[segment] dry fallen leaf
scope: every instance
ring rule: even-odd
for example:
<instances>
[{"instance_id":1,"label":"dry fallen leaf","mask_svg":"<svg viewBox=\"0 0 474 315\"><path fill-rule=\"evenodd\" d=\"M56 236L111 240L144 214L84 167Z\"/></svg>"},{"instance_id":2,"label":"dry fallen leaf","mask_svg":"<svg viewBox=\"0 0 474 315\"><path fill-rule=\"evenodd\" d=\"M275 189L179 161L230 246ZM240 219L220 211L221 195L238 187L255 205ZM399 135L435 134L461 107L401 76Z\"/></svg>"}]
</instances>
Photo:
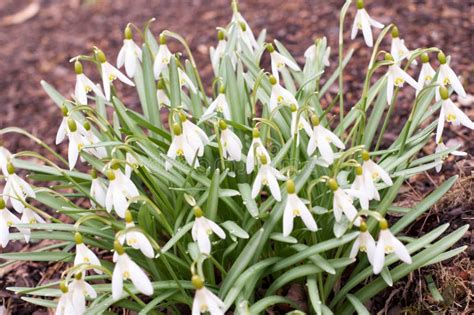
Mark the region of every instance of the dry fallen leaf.
<instances>
[{"instance_id":1,"label":"dry fallen leaf","mask_svg":"<svg viewBox=\"0 0 474 315\"><path fill-rule=\"evenodd\" d=\"M39 1L35 0L23 9L16 13L5 17L0 20L0 25L4 26L20 24L28 20L33 17L39 12L40 6Z\"/></svg>"}]
</instances>

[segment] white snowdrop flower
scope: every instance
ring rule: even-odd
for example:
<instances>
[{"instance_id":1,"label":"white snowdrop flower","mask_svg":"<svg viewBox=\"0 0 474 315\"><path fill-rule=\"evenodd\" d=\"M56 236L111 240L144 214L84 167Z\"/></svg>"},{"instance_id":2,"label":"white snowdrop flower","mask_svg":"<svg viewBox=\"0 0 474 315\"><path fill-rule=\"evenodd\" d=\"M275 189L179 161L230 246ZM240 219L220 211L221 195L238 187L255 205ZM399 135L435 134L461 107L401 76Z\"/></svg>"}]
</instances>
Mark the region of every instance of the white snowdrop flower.
<instances>
[{"instance_id":1,"label":"white snowdrop flower","mask_svg":"<svg viewBox=\"0 0 474 315\"><path fill-rule=\"evenodd\" d=\"M259 169L256 177L253 184L252 189L252 198L256 198L263 186L268 186L272 195L276 201L281 201L281 194L279 185L277 180L286 180L286 177L282 175L279 171L270 165L265 155L260 155L259 158L261 165Z\"/></svg>"},{"instance_id":2,"label":"white snowdrop flower","mask_svg":"<svg viewBox=\"0 0 474 315\"><path fill-rule=\"evenodd\" d=\"M387 103L390 104L392 100L393 95L394 87L403 87L404 83L406 82L410 85L416 90L420 89L418 82L416 81L402 69L401 70L400 65L395 62L388 67L388 71L386 75L387 77ZM385 54L385 60L394 61L393 57L389 54Z\"/></svg>"},{"instance_id":3,"label":"white snowdrop flower","mask_svg":"<svg viewBox=\"0 0 474 315\"><path fill-rule=\"evenodd\" d=\"M357 0L357 11L354 22L352 27L351 36L351 40L355 39L359 29L362 30L365 42L368 47L373 47L373 37L371 27L372 26L380 29L384 27L384 25L373 19L369 16L367 12L364 8L364 4L362 0Z\"/></svg>"},{"instance_id":4,"label":"white snowdrop flower","mask_svg":"<svg viewBox=\"0 0 474 315\"><path fill-rule=\"evenodd\" d=\"M188 118L184 112L180 112L179 116L182 126L182 132L188 144L194 148L198 150L198 156L202 156L204 152L204 147L210 143L209 139L205 132L190 120Z\"/></svg>"},{"instance_id":5,"label":"white snowdrop flower","mask_svg":"<svg viewBox=\"0 0 474 315\"><path fill-rule=\"evenodd\" d=\"M0 141L0 167L4 176L8 176L8 173L7 166L11 158L11 154L12 155L9 150L4 147Z\"/></svg>"},{"instance_id":6,"label":"white snowdrop flower","mask_svg":"<svg viewBox=\"0 0 474 315\"><path fill-rule=\"evenodd\" d=\"M349 257L351 258L355 258L359 252L366 252L369 262L372 264L375 251L376 244L374 239L368 230L367 224L362 220L359 227L359 234L354 243L351 250Z\"/></svg>"},{"instance_id":7,"label":"white snowdrop flower","mask_svg":"<svg viewBox=\"0 0 474 315\"><path fill-rule=\"evenodd\" d=\"M55 144L57 145L63 142L68 132L68 109L64 106L62 106L61 109L63 116L59 128L58 128L55 140Z\"/></svg>"},{"instance_id":8,"label":"white snowdrop flower","mask_svg":"<svg viewBox=\"0 0 474 315\"><path fill-rule=\"evenodd\" d=\"M247 155L246 164L246 168L247 174L249 174L254 170L256 158L257 158L262 155L264 155L268 162L269 163L271 163L270 155L269 154L262 142L260 138L260 133L258 129L254 127L252 134L253 138Z\"/></svg>"},{"instance_id":9,"label":"white snowdrop flower","mask_svg":"<svg viewBox=\"0 0 474 315\"><path fill-rule=\"evenodd\" d=\"M86 314L86 296L90 297L91 299L95 299L97 296L95 289L82 278L82 273L77 273L73 281L69 284L68 290L71 295L71 301L74 308L75 314Z\"/></svg>"},{"instance_id":10,"label":"white snowdrop flower","mask_svg":"<svg viewBox=\"0 0 474 315\"><path fill-rule=\"evenodd\" d=\"M82 315L82 313L80 313L76 312L75 306L74 306L72 298L72 293L68 288L65 282L63 280L60 284L61 295L58 301L55 312L55 315Z\"/></svg>"},{"instance_id":11,"label":"white snowdrop flower","mask_svg":"<svg viewBox=\"0 0 474 315\"><path fill-rule=\"evenodd\" d=\"M98 258L95 253L86 246L83 241L82 235L78 232L76 232L74 237L76 245L76 255L74 261L74 266L79 266L77 265L85 264L95 266L101 266L100 260ZM102 271L99 269L94 269L95 273L102 274Z\"/></svg>"},{"instance_id":12,"label":"white snowdrop flower","mask_svg":"<svg viewBox=\"0 0 474 315\"><path fill-rule=\"evenodd\" d=\"M76 82L74 95L76 99L79 103L83 105L87 105L88 101L87 94L93 92L98 96L105 99L105 97L99 87L94 84L83 72L83 67L81 63L77 60L74 65L76 76Z\"/></svg>"},{"instance_id":13,"label":"white snowdrop flower","mask_svg":"<svg viewBox=\"0 0 474 315\"><path fill-rule=\"evenodd\" d=\"M170 107L172 105L171 104L170 100L166 93L165 88L164 80L163 79L159 79L157 83L157 93L156 91L157 100L159 107L166 106Z\"/></svg>"},{"instance_id":14,"label":"white snowdrop flower","mask_svg":"<svg viewBox=\"0 0 474 315\"><path fill-rule=\"evenodd\" d=\"M123 281L129 279L130 279L137 290L146 295L151 296L154 290L151 282L144 271L126 254L124 249L117 240L115 242L114 246L115 250L113 261L116 263L113 271L112 280L112 294L113 300L117 301L122 297L123 289Z\"/></svg>"},{"instance_id":15,"label":"white snowdrop flower","mask_svg":"<svg viewBox=\"0 0 474 315\"><path fill-rule=\"evenodd\" d=\"M427 53L423 53L421 56L422 65L418 79L418 85L417 96L420 91L421 91L423 87L431 83L433 79L436 74L436 72L432 67L429 61L429 57Z\"/></svg>"},{"instance_id":16,"label":"white snowdrop flower","mask_svg":"<svg viewBox=\"0 0 474 315\"><path fill-rule=\"evenodd\" d=\"M211 246L210 235L215 234L222 239L226 238L225 232L214 222L204 217L203 211L200 207L196 206L192 209L194 210L195 220L191 231L193 240L197 243L200 253L206 255L210 255L211 250Z\"/></svg>"},{"instance_id":17,"label":"white snowdrop flower","mask_svg":"<svg viewBox=\"0 0 474 315\"><path fill-rule=\"evenodd\" d=\"M232 32L233 27L238 27L239 35L239 36L242 41L248 48L252 53L255 49L259 48L259 46L251 29L249 25L243 17L238 11L234 11L232 18L231 25L229 32Z\"/></svg>"},{"instance_id":18,"label":"white snowdrop flower","mask_svg":"<svg viewBox=\"0 0 474 315\"><path fill-rule=\"evenodd\" d=\"M438 121L436 136L436 142L439 143L441 139L444 127L445 120L446 121L456 126L462 125L470 129L474 129L474 122L461 110L449 99L449 93L446 87L442 86L439 89L440 96L442 100L442 104Z\"/></svg>"},{"instance_id":19,"label":"white snowdrop flower","mask_svg":"<svg viewBox=\"0 0 474 315\"><path fill-rule=\"evenodd\" d=\"M384 218L379 222L380 230L379 236L373 257L372 265L374 274L378 274L382 271L385 261L385 254L395 253L395 254L399 259L408 264L411 264L412 262L411 256L405 246L392 234L389 229L388 223Z\"/></svg>"},{"instance_id":20,"label":"white snowdrop flower","mask_svg":"<svg viewBox=\"0 0 474 315\"><path fill-rule=\"evenodd\" d=\"M29 208L25 208L22 214L20 222L22 224L31 224L46 223L44 219L35 212ZM22 233L26 243L30 242L31 233L31 229L27 228L19 228L19 231Z\"/></svg>"},{"instance_id":21,"label":"white snowdrop flower","mask_svg":"<svg viewBox=\"0 0 474 315\"><path fill-rule=\"evenodd\" d=\"M0 198L0 243L1 247L5 248L7 245L9 241L10 237L10 232L9 230L12 225L20 223L20 220L7 209L6 206L5 200L2 198Z\"/></svg>"},{"instance_id":22,"label":"white snowdrop flower","mask_svg":"<svg viewBox=\"0 0 474 315\"><path fill-rule=\"evenodd\" d=\"M460 80L453 70L450 67L446 57L444 53L440 52L438 55L438 59L440 63L439 69L439 73L437 78L437 82L440 86L444 86L451 85L453 89L460 97L465 98L467 95ZM438 91L436 95L436 99L437 101L441 98Z\"/></svg>"},{"instance_id":23,"label":"white snowdrop flower","mask_svg":"<svg viewBox=\"0 0 474 315\"><path fill-rule=\"evenodd\" d=\"M96 208L98 204L101 207L105 207L105 206L107 187L103 181L99 178L97 176L97 172L93 169L91 174L92 178L91 182L90 193L91 197L97 202L97 204L93 201L91 199L91 201L93 208Z\"/></svg>"},{"instance_id":24,"label":"white snowdrop flower","mask_svg":"<svg viewBox=\"0 0 474 315\"><path fill-rule=\"evenodd\" d=\"M293 61L287 57L276 51L272 44L267 44L266 48L269 53L270 53L271 61L272 74L279 82L279 72L283 70L285 67L289 67L291 69L295 71L301 71L300 67Z\"/></svg>"},{"instance_id":25,"label":"white snowdrop flower","mask_svg":"<svg viewBox=\"0 0 474 315\"><path fill-rule=\"evenodd\" d=\"M129 205L130 200L135 197L140 196L137 188L130 178L124 175L120 169L118 164L114 164L111 169L107 170L107 176L109 180L109 184L106 195L106 209L109 213L113 208L119 217L124 218L126 211Z\"/></svg>"},{"instance_id":26,"label":"white snowdrop flower","mask_svg":"<svg viewBox=\"0 0 474 315\"><path fill-rule=\"evenodd\" d=\"M78 124L71 118L67 118L67 134L69 139L68 152L68 162L70 170L74 168L77 162L80 152L83 148L85 144L85 140L78 129Z\"/></svg>"},{"instance_id":27,"label":"white snowdrop flower","mask_svg":"<svg viewBox=\"0 0 474 315\"><path fill-rule=\"evenodd\" d=\"M274 76L270 76L269 80L272 85L270 100L269 104L269 108L271 112L276 108L281 105L290 106L293 104L297 106L298 103L295 97L292 93L281 86L278 81Z\"/></svg>"},{"instance_id":28,"label":"white snowdrop flower","mask_svg":"<svg viewBox=\"0 0 474 315\"><path fill-rule=\"evenodd\" d=\"M351 186L351 191L358 191L357 197L359 200L362 209L369 209L369 201L374 199L377 200L381 200L378 192L372 179L369 179L364 176L362 167L358 166L360 167L356 167L356 176L354 181Z\"/></svg>"},{"instance_id":29,"label":"white snowdrop flower","mask_svg":"<svg viewBox=\"0 0 474 315\"><path fill-rule=\"evenodd\" d=\"M91 124L87 121L83 124L83 128L80 128L79 131L81 134L84 145L98 145L102 142L94 133L91 128ZM107 152L104 146L96 146L92 148L84 148L84 151L100 159L107 157Z\"/></svg>"},{"instance_id":30,"label":"white snowdrop flower","mask_svg":"<svg viewBox=\"0 0 474 315\"><path fill-rule=\"evenodd\" d=\"M297 146L299 146L299 131L303 129L304 129L307 134L311 134L312 130L311 126L310 125L306 119L302 114L298 115L298 109L296 104L292 104L290 107L291 115L291 126L290 130L292 138L296 136Z\"/></svg>"},{"instance_id":31,"label":"white snowdrop flower","mask_svg":"<svg viewBox=\"0 0 474 315\"><path fill-rule=\"evenodd\" d=\"M105 97L108 102L111 98L111 86L116 78L128 85L132 87L136 85L126 76L116 68L106 61L106 57L102 50L96 48L95 55L96 53L96 57L100 63L102 80L105 93Z\"/></svg>"},{"instance_id":32,"label":"white snowdrop flower","mask_svg":"<svg viewBox=\"0 0 474 315\"><path fill-rule=\"evenodd\" d=\"M146 257L150 258L154 258L154 252L153 247L151 243L144 233L140 231L135 229L128 231L127 230L135 227L135 226L131 212L127 209L125 216L125 221L126 223L125 230L118 235L117 239L122 246L125 243L135 249L139 249Z\"/></svg>"},{"instance_id":33,"label":"white snowdrop flower","mask_svg":"<svg viewBox=\"0 0 474 315\"><path fill-rule=\"evenodd\" d=\"M8 174L6 177L6 182L3 193L3 197L7 203L9 199L13 207L17 212L22 213L25 208L24 204L27 197L33 198L37 197L34 191L30 185L16 174L15 173L15 168L11 162L7 162L6 170Z\"/></svg>"},{"instance_id":34,"label":"white snowdrop flower","mask_svg":"<svg viewBox=\"0 0 474 315\"><path fill-rule=\"evenodd\" d=\"M226 120L231 120L231 114L230 109L225 93L225 89L222 85L219 92L219 94L215 100L211 103L202 116L201 120L205 120L210 117L213 113L221 113Z\"/></svg>"},{"instance_id":35,"label":"white snowdrop flower","mask_svg":"<svg viewBox=\"0 0 474 315\"><path fill-rule=\"evenodd\" d=\"M220 61L225 54L226 47L227 43L225 36L224 31L220 30L218 32L218 43L216 47L210 47L210 57L214 72L218 74L218 70L220 62Z\"/></svg>"},{"instance_id":36,"label":"white snowdrop flower","mask_svg":"<svg viewBox=\"0 0 474 315\"><path fill-rule=\"evenodd\" d=\"M294 218L299 216L302 220L308 230L313 231L317 231L317 225L311 213L307 207L304 203L297 195L295 189L295 184L292 180L288 180L286 184L288 194L283 216L283 236L289 236L293 229L294 222Z\"/></svg>"},{"instance_id":37,"label":"white snowdrop flower","mask_svg":"<svg viewBox=\"0 0 474 315\"><path fill-rule=\"evenodd\" d=\"M334 160L334 153L332 149L330 144L333 144L337 147L341 149L345 149L344 143L333 133L321 125L319 119L315 114L311 118L313 126L312 132L307 135L311 137L308 143L307 151L308 155L312 156L316 149L317 148L321 154L322 158L329 164L332 164Z\"/></svg>"},{"instance_id":38,"label":"white snowdrop flower","mask_svg":"<svg viewBox=\"0 0 474 315\"><path fill-rule=\"evenodd\" d=\"M392 38L390 54L392 55L395 62L399 64L402 60L406 58L408 59L412 53L406 46L404 40L400 39L399 35L399 31L397 27L395 26L394 25L391 32ZM411 62L413 65L417 65L416 59Z\"/></svg>"},{"instance_id":39,"label":"white snowdrop flower","mask_svg":"<svg viewBox=\"0 0 474 315\"><path fill-rule=\"evenodd\" d=\"M317 55L317 40L315 43L307 48L304 54L304 56L306 60L306 64L312 63L316 61L318 56ZM324 55L322 59L323 65L326 67L330 66L330 61L329 57L330 57L331 48L327 47L324 53Z\"/></svg>"},{"instance_id":40,"label":"white snowdrop flower","mask_svg":"<svg viewBox=\"0 0 474 315\"><path fill-rule=\"evenodd\" d=\"M349 221L353 222L356 227L360 225L361 220L355 207L354 207L352 198L350 197L348 193L352 195L357 195L357 193L350 190L345 191L339 187L335 179L331 179L327 182L329 187L333 192L333 209L336 222L340 222L343 214L347 217Z\"/></svg>"},{"instance_id":41,"label":"white snowdrop flower","mask_svg":"<svg viewBox=\"0 0 474 315\"><path fill-rule=\"evenodd\" d=\"M226 307L224 303L213 293L204 286L204 282L200 276L194 275L192 277L192 283L196 290L195 296L193 302L192 311L192 315L199 315L207 312L211 315L224 315Z\"/></svg>"},{"instance_id":42,"label":"white snowdrop flower","mask_svg":"<svg viewBox=\"0 0 474 315\"><path fill-rule=\"evenodd\" d=\"M166 38L162 33L159 38L159 41L160 45L154 61L153 69L155 78L157 81L160 77L160 75L164 69L168 66L173 55L169 49L166 43L167 42Z\"/></svg>"},{"instance_id":43,"label":"white snowdrop flower","mask_svg":"<svg viewBox=\"0 0 474 315\"><path fill-rule=\"evenodd\" d=\"M126 73L128 77L133 78L135 75L137 65L141 60L142 53L140 47L133 41L132 30L128 24L124 32L124 38L123 45L119 52L117 59L117 68L121 68L124 64L125 66Z\"/></svg>"},{"instance_id":44,"label":"white snowdrop flower","mask_svg":"<svg viewBox=\"0 0 474 315\"><path fill-rule=\"evenodd\" d=\"M240 161L242 158L242 144L239 138L227 125L223 120L219 120L219 127L221 131L220 134L220 141L222 148L222 153L224 158L230 161Z\"/></svg>"},{"instance_id":45,"label":"white snowdrop flower","mask_svg":"<svg viewBox=\"0 0 474 315\"><path fill-rule=\"evenodd\" d=\"M441 171L442 167L442 163L445 158L447 158L447 156L441 157L441 156L435 159L435 161L439 163L439 164L435 166L435 170L439 173ZM442 141L438 143L435 150L435 153L438 153L449 149L448 145L447 147ZM468 154L465 152L456 150L449 153L450 154L456 156L465 156Z\"/></svg>"},{"instance_id":46,"label":"white snowdrop flower","mask_svg":"<svg viewBox=\"0 0 474 315\"><path fill-rule=\"evenodd\" d=\"M178 68L178 76L181 89L184 86L191 90L192 93L197 93L197 90L194 84L185 71L184 71L180 68Z\"/></svg>"},{"instance_id":47,"label":"white snowdrop flower","mask_svg":"<svg viewBox=\"0 0 474 315\"><path fill-rule=\"evenodd\" d=\"M361 155L362 155L363 164L362 165L363 176L365 177L366 183L374 182L374 185L379 178L387 185L390 186L393 184L392 180L387 172L380 166L371 160L370 156L368 151L364 150ZM379 196L377 194L375 197Z\"/></svg>"},{"instance_id":48,"label":"white snowdrop flower","mask_svg":"<svg viewBox=\"0 0 474 315\"><path fill-rule=\"evenodd\" d=\"M204 152L202 142L198 139L198 142L193 143L188 141L188 138L183 134L181 126L177 123L175 123L172 128L173 132L173 137L167 153L168 157L174 160L178 157L183 156L188 164L193 167L199 167L199 161L197 157L202 156ZM165 169L169 171L172 167L172 164L167 161L165 163ZM190 131L194 138L199 139L199 135L194 134Z\"/></svg>"},{"instance_id":49,"label":"white snowdrop flower","mask_svg":"<svg viewBox=\"0 0 474 315\"><path fill-rule=\"evenodd\" d=\"M137 160L133 154L129 152L126 153L126 158L125 173L126 177L130 178L132 173L132 170L137 168L139 165Z\"/></svg>"}]
</instances>

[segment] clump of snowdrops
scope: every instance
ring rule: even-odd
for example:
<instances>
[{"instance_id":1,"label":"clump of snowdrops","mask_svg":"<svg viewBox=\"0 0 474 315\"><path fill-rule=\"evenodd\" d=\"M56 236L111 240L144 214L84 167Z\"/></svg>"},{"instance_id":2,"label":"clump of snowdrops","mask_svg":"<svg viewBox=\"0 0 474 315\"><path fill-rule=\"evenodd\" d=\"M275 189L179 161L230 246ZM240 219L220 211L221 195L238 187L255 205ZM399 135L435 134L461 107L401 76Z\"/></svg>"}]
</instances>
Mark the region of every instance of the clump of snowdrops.
<instances>
[{"instance_id":1,"label":"clump of snowdrops","mask_svg":"<svg viewBox=\"0 0 474 315\"><path fill-rule=\"evenodd\" d=\"M451 177L411 209L392 205L405 179L434 168L439 171L447 154L464 154L442 143L445 122L474 129L471 121L451 100L451 92L465 98L463 86L449 65L449 58L438 48L407 49L395 25L385 26L369 17L362 1L344 3L340 16L341 27L348 9L357 10L351 37L360 32L372 53L360 98L346 113L343 70L354 52L343 48L344 30L340 29L338 60L331 60L326 38L319 38L305 51L305 65L299 65L281 42L265 43L265 30L256 37L233 1L233 18L226 27L217 29L218 45L209 49L213 70L212 95L207 94L189 47L181 36L165 29L156 39L146 24L142 29L130 24L125 27L123 46L115 62L97 46L90 55L79 55L71 60L78 79L73 96L67 99L46 82L41 84L63 113L55 143L68 143L68 159L63 158L39 139L17 128L2 129L1 134L17 132L36 140L54 159L29 151L12 154L2 146L0 159L5 185L0 203L0 237L3 248L12 240L31 242L48 239L56 241L33 252L5 253L0 255L8 264L17 260L66 262L56 281L33 288L10 287L28 302L56 309L56 314L98 314L121 308L145 314L159 314L166 309L172 313L249 314L258 314L278 304L287 304L298 313L299 305L285 296L285 286L297 282L305 287L310 314L331 314L368 313L363 304L387 287L416 269L451 258L466 248L450 248L466 233L466 225L446 235L447 223L417 238L403 236L403 230L430 208L457 180ZM382 150L382 139L396 107L400 90L415 89L410 115L394 141ZM132 110L121 101L115 85L136 90L142 109ZM437 151L425 156L420 152L435 132ZM266 72L259 63L264 54L270 54L272 71ZM168 49L168 41L179 41L184 53ZM87 77L96 69L103 80L98 85ZM419 69L422 65L417 81L406 72L407 68ZM381 41L391 41L391 52L380 51ZM27 171L35 186L18 176L20 170ZM371 27L382 29L374 43ZM325 70L332 62L338 64L333 74ZM439 65L434 70L430 58L437 57ZM339 114L331 118L332 107L339 107ZM338 85L337 94L329 92L332 85ZM397 220L388 220L391 212L397 213Z\"/></svg>"}]
</instances>

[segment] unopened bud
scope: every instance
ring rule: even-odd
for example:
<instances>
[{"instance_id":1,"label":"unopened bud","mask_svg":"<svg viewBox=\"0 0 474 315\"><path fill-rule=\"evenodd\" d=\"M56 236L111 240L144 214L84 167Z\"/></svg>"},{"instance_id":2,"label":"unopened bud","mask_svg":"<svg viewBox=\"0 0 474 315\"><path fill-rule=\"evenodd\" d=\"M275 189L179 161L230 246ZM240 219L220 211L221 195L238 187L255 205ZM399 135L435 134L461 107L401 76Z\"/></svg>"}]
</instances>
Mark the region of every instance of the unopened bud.
<instances>
[{"instance_id":1,"label":"unopened bud","mask_svg":"<svg viewBox=\"0 0 474 315\"><path fill-rule=\"evenodd\" d=\"M363 150L361 154L361 156L363 160L364 161L368 161L370 159L370 155L368 151L367 150Z\"/></svg>"},{"instance_id":2,"label":"unopened bud","mask_svg":"<svg viewBox=\"0 0 474 315\"><path fill-rule=\"evenodd\" d=\"M389 225L386 219L385 220L384 218L380 220L379 223L379 227L381 230L385 230L389 228Z\"/></svg>"},{"instance_id":3,"label":"unopened bud","mask_svg":"<svg viewBox=\"0 0 474 315\"><path fill-rule=\"evenodd\" d=\"M194 287L198 290L203 288L204 286L204 282L202 278L197 275L193 275L191 281Z\"/></svg>"},{"instance_id":4,"label":"unopened bud","mask_svg":"<svg viewBox=\"0 0 474 315\"><path fill-rule=\"evenodd\" d=\"M83 73L83 67L80 61L78 59L76 62L75 60L74 67L75 73L78 75Z\"/></svg>"},{"instance_id":5,"label":"unopened bud","mask_svg":"<svg viewBox=\"0 0 474 315\"><path fill-rule=\"evenodd\" d=\"M447 62L446 56L441 50L438 54L438 60L440 64L446 64Z\"/></svg>"},{"instance_id":6,"label":"unopened bud","mask_svg":"<svg viewBox=\"0 0 474 315\"><path fill-rule=\"evenodd\" d=\"M424 53L421 55L421 59L422 63L428 63L429 61L429 57L428 53Z\"/></svg>"},{"instance_id":7,"label":"unopened bud","mask_svg":"<svg viewBox=\"0 0 474 315\"><path fill-rule=\"evenodd\" d=\"M195 217L199 218L203 216L204 214L202 210L199 206L195 206L193 209Z\"/></svg>"},{"instance_id":8,"label":"unopened bud","mask_svg":"<svg viewBox=\"0 0 474 315\"><path fill-rule=\"evenodd\" d=\"M174 123L172 128L173 130L174 135L177 136L181 135L182 132L182 128L181 127L178 123Z\"/></svg>"},{"instance_id":9,"label":"unopened bud","mask_svg":"<svg viewBox=\"0 0 474 315\"><path fill-rule=\"evenodd\" d=\"M128 40L132 39L133 37L132 31L130 26L128 24L124 31L124 38Z\"/></svg>"},{"instance_id":10,"label":"unopened bud","mask_svg":"<svg viewBox=\"0 0 474 315\"><path fill-rule=\"evenodd\" d=\"M77 130L77 125L75 121L71 118L70 117L67 121L68 128L70 132L76 132Z\"/></svg>"},{"instance_id":11,"label":"unopened bud","mask_svg":"<svg viewBox=\"0 0 474 315\"><path fill-rule=\"evenodd\" d=\"M328 180L327 185L332 191L337 191L339 189L339 185L338 185L336 180L332 178Z\"/></svg>"},{"instance_id":12,"label":"unopened bud","mask_svg":"<svg viewBox=\"0 0 474 315\"><path fill-rule=\"evenodd\" d=\"M289 179L286 183L286 186L288 194L294 194L295 192L295 184L293 180Z\"/></svg>"},{"instance_id":13,"label":"unopened bud","mask_svg":"<svg viewBox=\"0 0 474 315\"><path fill-rule=\"evenodd\" d=\"M449 98L449 93L448 89L444 86L440 86L439 88L439 92L440 96L443 100L445 100Z\"/></svg>"}]
</instances>

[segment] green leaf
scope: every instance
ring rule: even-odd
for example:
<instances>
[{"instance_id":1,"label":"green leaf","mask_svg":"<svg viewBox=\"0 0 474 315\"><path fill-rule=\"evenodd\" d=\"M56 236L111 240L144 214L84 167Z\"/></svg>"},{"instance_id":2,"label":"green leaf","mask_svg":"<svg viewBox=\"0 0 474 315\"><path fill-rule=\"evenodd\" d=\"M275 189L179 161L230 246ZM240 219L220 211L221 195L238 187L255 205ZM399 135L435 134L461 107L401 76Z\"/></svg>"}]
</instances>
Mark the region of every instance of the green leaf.
<instances>
[{"instance_id":1,"label":"green leaf","mask_svg":"<svg viewBox=\"0 0 474 315\"><path fill-rule=\"evenodd\" d=\"M215 221L217 217L218 213L217 214L218 208L218 202L220 171L221 170L217 169L214 172L211 183L209 189L209 193L206 206L207 214L210 220Z\"/></svg>"},{"instance_id":2,"label":"green leaf","mask_svg":"<svg viewBox=\"0 0 474 315\"><path fill-rule=\"evenodd\" d=\"M243 202L243 204L246 208L252 217L257 218L259 214L258 206L257 205L255 201L251 196L251 189L249 184L245 183L239 183L238 186Z\"/></svg>"},{"instance_id":3,"label":"green leaf","mask_svg":"<svg viewBox=\"0 0 474 315\"><path fill-rule=\"evenodd\" d=\"M169 87L170 91L170 99L171 107L176 108L180 106L181 106L181 87L179 79L179 75L176 60L176 58L172 57L169 64L169 77L170 83Z\"/></svg>"},{"instance_id":4,"label":"green leaf","mask_svg":"<svg viewBox=\"0 0 474 315\"><path fill-rule=\"evenodd\" d=\"M358 315L370 315L369 311L366 308L361 302L358 298L351 294L349 294L348 293L347 298L351 303L354 307Z\"/></svg>"},{"instance_id":5,"label":"green leaf","mask_svg":"<svg viewBox=\"0 0 474 315\"><path fill-rule=\"evenodd\" d=\"M249 234L234 222L229 220L221 224L225 229L229 231L230 234L234 235L239 238L243 239L247 239L249 238Z\"/></svg>"},{"instance_id":6,"label":"green leaf","mask_svg":"<svg viewBox=\"0 0 474 315\"><path fill-rule=\"evenodd\" d=\"M72 261L74 257L74 253L56 252L18 252L14 253L4 253L0 254L0 259L12 260L19 261L61 261L68 262Z\"/></svg>"}]
</instances>

